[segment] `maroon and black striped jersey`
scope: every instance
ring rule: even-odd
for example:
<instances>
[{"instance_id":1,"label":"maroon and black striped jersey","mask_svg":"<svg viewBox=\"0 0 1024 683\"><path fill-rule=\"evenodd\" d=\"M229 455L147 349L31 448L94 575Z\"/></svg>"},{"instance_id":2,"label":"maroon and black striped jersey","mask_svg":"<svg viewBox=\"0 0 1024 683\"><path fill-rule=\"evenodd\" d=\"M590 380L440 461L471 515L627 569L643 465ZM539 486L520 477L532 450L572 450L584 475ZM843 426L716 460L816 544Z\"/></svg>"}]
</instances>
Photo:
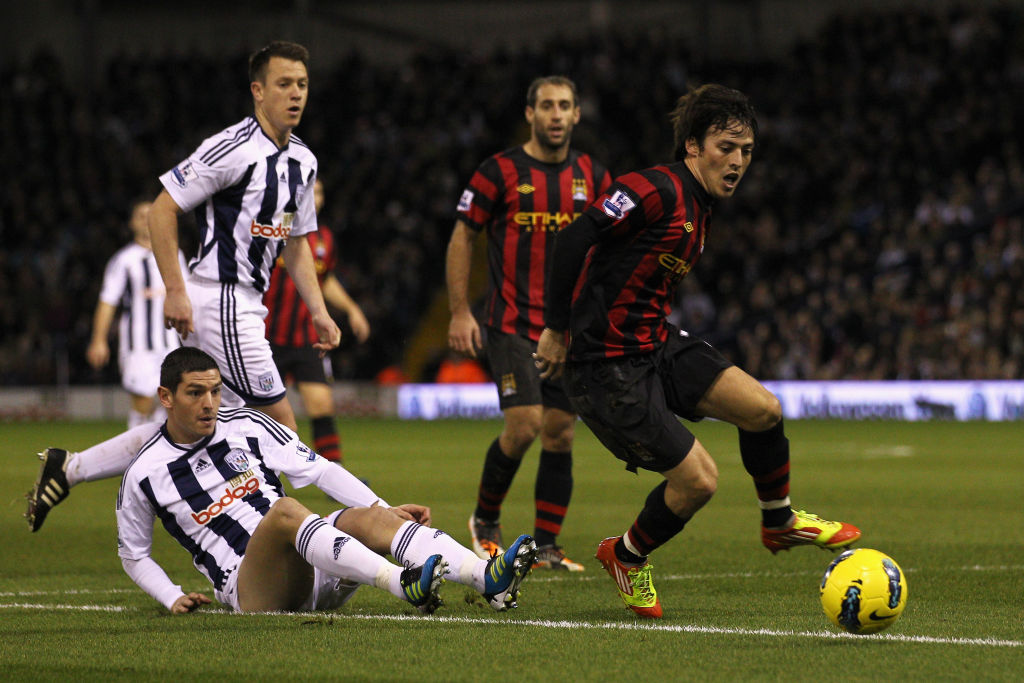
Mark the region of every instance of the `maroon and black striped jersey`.
<instances>
[{"instance_id":1,"label":"maroon and black striped jersey","mask_svg":"<svg viewBox=\"0 0 1024 683\"><path fill-rule=\"evenodd\" d=\"M543 328L543 295L549 259L556 234L568 225L599 195L610 186L611 177L606 168L587 154L571 150L563 162L555 164L545 163L529 156L521 146L491 156L480 165L460 198L457 209L457 217L475 231L487 230L489 271L489 286L485 324L506 333L524 336L536 342Z\"/></svg>"},{"instance_id":2,"label":"maroon and black striped jersey","mask_svg":"<svg viewBox=\"0 0 1024 683\"><path fill-rule=\"evenodd\" d=\"M579 264L583 264L579 280L568 277L553 278L549 294L548 324L554 329L563 329L566 321L571 334L570 360L591 360L650 352L667 340L668 330L666 321L677 285L699 261L710 225L712 199L682 162L630 173L616 179L612 186L562 235L556 253L554 268L580 271Z\"/></svg>"},{"instance_id":3,"label":"maroon and black striped jersey","mask_svg":"<svg viewBox=\"0 0 1024 683\"><path fill-rule=\"evenodd\" d=\"M263 301L269 312L266 319L266 335L271 344L283 346L306 347L319 340L313 325L310 312L298 291L283 262L283 258L279 256ZM320 226L318 231L305 234L314 260L318 282L322 287L325 277L337 266L333 235L328 227Z\"/></svg>"}]
</instances>

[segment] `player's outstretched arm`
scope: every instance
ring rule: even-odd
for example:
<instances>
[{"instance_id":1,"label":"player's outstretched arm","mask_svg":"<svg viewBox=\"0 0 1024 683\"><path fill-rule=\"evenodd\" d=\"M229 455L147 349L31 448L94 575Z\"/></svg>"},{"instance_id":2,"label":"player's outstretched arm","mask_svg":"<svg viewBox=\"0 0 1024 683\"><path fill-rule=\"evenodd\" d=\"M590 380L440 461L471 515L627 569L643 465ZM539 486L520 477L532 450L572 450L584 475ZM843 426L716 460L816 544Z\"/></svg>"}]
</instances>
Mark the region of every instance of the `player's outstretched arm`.
<instances>
[{"instance_id":1,"label":"player's outstretched arm","mask_svg":"<svg viewBox=\"0 0 1024 683\"><path fill-rule=\"evenodd\" d=\"M178 585L174 584L160 565L147 555L137 559L121 558L123 568L130 578L149 595L173 612L182 600L188 597Z\"/></svg>"}]
</instances>

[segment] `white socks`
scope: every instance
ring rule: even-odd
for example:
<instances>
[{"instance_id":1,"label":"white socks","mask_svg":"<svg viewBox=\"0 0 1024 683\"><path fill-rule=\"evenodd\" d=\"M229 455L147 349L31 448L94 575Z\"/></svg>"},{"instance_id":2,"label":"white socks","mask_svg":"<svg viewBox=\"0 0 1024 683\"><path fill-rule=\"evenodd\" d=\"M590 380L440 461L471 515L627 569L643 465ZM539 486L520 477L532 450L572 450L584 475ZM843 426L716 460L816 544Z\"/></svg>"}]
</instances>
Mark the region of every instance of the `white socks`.
<instances>
[{"instance_id":1,"label":"white socks","mask_svg":"<svg viewBox=\"0 0 1024 683\"><path fill-rule=\"evenodd\" d=\"M296 535L295 547L307 562L333 576L343 579L377 587L405 600L405 596L400 583L401 567L392 564L354 538L339 531L318 515L312 514L302 522Z\"/></svg>"},{"instance_id":2,"label":"white socks","mask_svg":"<svg viewBox=\"0 0 1024 683\"><path fill-rule=\"evenodd\" d=\"M80 452L69 454L66 470L66 475L69 485L73 486L84 481L93 481L122 475L143 445L159 431L160 424L149 422L133 428L123 433Z\"/></svg>"},{"instance_id":3,"label":"white socks","mask_svg":"<svg viewBox=\"0 0 1024 683\"><path fill-rule=\"evenodd\" d=\"M458 543L443 531L421 525L407 520L398 530L391 544L391 554L404 565L421 566L431 555L440 554L449 565L450 571L447 578L455 582L470 586L480 592L484 592L486 561L478 557L469 549Z\"/></svg>"}]
</instances>

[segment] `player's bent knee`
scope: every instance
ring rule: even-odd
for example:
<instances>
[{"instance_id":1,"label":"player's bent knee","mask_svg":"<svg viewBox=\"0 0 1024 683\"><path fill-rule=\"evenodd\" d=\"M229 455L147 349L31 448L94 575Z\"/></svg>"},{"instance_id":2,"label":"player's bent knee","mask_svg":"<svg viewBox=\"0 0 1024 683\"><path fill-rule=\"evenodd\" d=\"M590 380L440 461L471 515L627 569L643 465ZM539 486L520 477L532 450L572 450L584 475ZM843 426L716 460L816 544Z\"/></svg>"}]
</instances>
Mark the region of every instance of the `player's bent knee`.
<instances>
[{"instance_id":1,"label":"player's bent knee","mask_svg":"<svg viewBox=\"0 0 1024 683\"><path fill-rule=\"evenodd\" d=\"M691 494L697 502L703 505L710 501L717 491L718 483L717 476L703 476L698 479L691 488Z\"/></svg>"},{"instance_id":2,"label":"player's bent knee","mask_svg":"<svg viewBox=\"0 0 1024 683\"><path fill-rule=\"evenodd\" d=\"M371 507L349 508L336 518L335 526L338 530L351 536L366 546L379 553L385 553L389 551L391 542L404 520L388 508L379 506Z\"/></svg>"},{"instance_id":3,"label":"player's bent knee","mask_svg":"<svg viewBox=\"0 0 1024 683\"><path fill-rule=\"evenodd\" d=\"M766 431L776 426L783 419L781 403L775 395L765 390L757 405L755 412L745 420L745 424L737 425L746 431L757 432Z\"/></svg>"},{"instance_id":4,"label":"player's bent knee","mask_svg":"<svg viewBox=\"0 0 1024 683\"><path fill-rule=\"evenodd\" d=\"M297 530L298 527L312 512L307 508L295 499L290 497L283 497L274 503L271 507L263 521L287 529L293 528Z\"/></svg>"}]
</instances>

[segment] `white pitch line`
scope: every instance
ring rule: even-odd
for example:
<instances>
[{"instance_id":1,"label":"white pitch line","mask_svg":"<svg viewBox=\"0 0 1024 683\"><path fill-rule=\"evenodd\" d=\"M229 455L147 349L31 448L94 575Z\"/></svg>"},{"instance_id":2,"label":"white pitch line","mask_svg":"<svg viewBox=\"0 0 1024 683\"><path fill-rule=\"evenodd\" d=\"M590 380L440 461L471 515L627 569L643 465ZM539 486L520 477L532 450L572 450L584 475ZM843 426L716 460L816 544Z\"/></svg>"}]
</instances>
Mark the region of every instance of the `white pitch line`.
<instances>
[{"instance_id":1,"label":"white pitch line","mask_svg":"<svg viewBox=\"0 0 1024 683\"><path fill-rule=\"evenodd\" d=\"M204 610L196 614L217 614L243 617L258 616L282 616L289 617L306 616L326 620L414 622L427 624L435 623L544 628L562 630L598 630L684 633L712 635L759 636L837 640L869 640L889 642L992 647L1024 647L1024 641L984 638L967 638L918 636L891 634L855 635L841 632L735 628L692 625L657 624L621 622L592 622L564 620L503 620L447 616L371 615L330 612L287 613L277 612L245 614L223 610ZM0 604L0 608L45 609L124 612L137 610L123 607L98 605L48 605L24 604Z\"/></svg>"},{"instance_id":2,"label":"white pitch line","mask_svg":"<svg viewBox=\"0 0 1024 683\"><path fill-rule=\"evenodd\" d=\"M683 574L659 574L655 576L657 581L702 581L718 579L762 579L796 577L818 576L821 572L808 570L785 572L777 571L755 572L718 572ZM0 592L0 597L17 597L59 595L136 593L138 589L73 589L54 591L30 591ZM578 573L562 572L544 576L534 571L528 583L605 580L605 574L600 572L589 573L582 576ZM992 571L1024 572L1024 565L969 565L960 567L928 568L922 570L931 573L940 573L944 571L979 572ZM905 573L912 574L920 572L921 568L911 567L905 569Z\"/></svg>"},{"instance_id":3,"label":"white pitch line","mask_svg":"<svg viewBox=\"0 0 1024 683\"><path fill-rule=\"evenodd\" d=\"M13 608L28 609L51 610L68 610L91 611L123 612L130 611L130 608L121 606L99 605L74 605L52 604L14 603L0 603L0 608Z\"/></svg>"},{"instance_id":4,"label":"white pitch line","mask_svg":"<svg viewBox=\"0 0 1024 683\"><path fill-rule=\"evenodd\" d=\"M839 632L821 631L797 631L766 629L751 629L686 625L604 622L595 623L563 620L515 620L499 621L458 617L435 616L427 619L449 623L482 624L494 624L575 630L619 630L693 633L697 634L815 638L833 640L838 639L875 640L932 644L1008 647L1024 647L1024 641L993 639L917 636L889 634L857 635ZM366 620L413 621L418 617L403 615L375 615L341 614L332 616L343 619Z\"/></svg>"},{"instance_id":5,"label":"white pitch line","mask_svg":"<svg viewBox=\"0 0 1024 683\"><path fill-rule=\"evenodd\" d=\"M658 582L667 581L702 581L718 579L762 579L796 577L819 576L822 572L807 570L802 571L782 572L769 571L765 572L726 572L654 575ZM906 568L905 573L914 574L924 571L930 573L937 573L945 571L971 572L990 571L1024 571L1024 565L1009 565L989 566L974 565L949 568L930 568L923 569L914 567ZM581 576L577 573L570 573L566 572L548 576L537 576L535 572L530 579L530 583L545 582L604 580L604 574L600 573Z\"/></svg>"},{"instance_id":6,"label":"white pitch line","mask_svg":"<svg viewBox=\"0 0 1024 683\"><path fill-rule=\"evenodd\" d=\"M102 594L131 593L139 592L137 589L70 589L59 591L30 591L0 592L0 597L24 597L33 596L58 595Z\"/></svg>"}]
</instances>

